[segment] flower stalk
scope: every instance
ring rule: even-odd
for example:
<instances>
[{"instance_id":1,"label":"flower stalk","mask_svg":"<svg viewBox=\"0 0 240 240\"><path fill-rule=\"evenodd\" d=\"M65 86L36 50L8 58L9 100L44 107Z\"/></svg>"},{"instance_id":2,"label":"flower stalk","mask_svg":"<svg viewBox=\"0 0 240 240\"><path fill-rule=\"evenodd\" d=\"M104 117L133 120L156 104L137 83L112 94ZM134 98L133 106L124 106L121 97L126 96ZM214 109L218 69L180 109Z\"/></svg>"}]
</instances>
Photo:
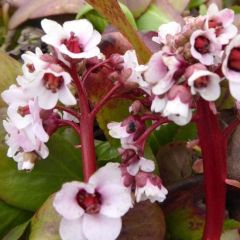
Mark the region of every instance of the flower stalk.
<instances>
[{"instance_id":1,"label":"flower stalk","mask_svg":"<svg viewBox=\"0 0 240 240\"><path fill-rule=\"evenodd\" d=\"M227 142L220 128L219 122L217 116L213 114L209 106L208 102L201 98L197 101L197 109L199 118L197 122L197 127L200 145L202 150L203 161L204 169L205 188L206 208L206 218L203 239L206 240L219 240L221 235L224 219L225 212L226 192L226 186L225 181L227 174L226 167L227 151L226 153Z\"/></svg>"}]
</instances>

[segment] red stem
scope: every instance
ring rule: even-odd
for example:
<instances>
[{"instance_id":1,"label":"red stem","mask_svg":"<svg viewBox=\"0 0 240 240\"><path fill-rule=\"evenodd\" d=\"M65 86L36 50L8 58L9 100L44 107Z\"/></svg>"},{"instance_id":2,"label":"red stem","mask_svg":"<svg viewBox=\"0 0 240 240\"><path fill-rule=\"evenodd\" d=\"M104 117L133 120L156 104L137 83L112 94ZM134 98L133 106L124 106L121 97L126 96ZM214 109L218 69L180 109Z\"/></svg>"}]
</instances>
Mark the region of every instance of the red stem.
<instances>
[{"instance_id":1,"label":"red stem","mask_svg":"<svg viewBox=\"0 0 240 240\"><path fill-rule=\"evenodd\" d=\"M93 130L94 120L91 116L86 92L78 75L76 65L73 65L71 69L71 75L75 84L77 88L81 113L80 124L80 128L81 136L80 134L81 146L82 155L83 169L84 181L87 182L90 177L96 170L96 158L95 149L94 138L94 134Z\"/></svg>"},{"instance_id":2,"label":"red stem","mask_svg":"<svg viewBox=\"0 0 240 240\"><path fill-rule=\"evenodd\" d=\"M213 114L213 113L209 107L209 103L203 99L199 99L197 103L197 108L199 120L197 122L197 127L200 144L202 151L204 170L204 174L206 206L206 218L203 239L206 240L219 240L221 235L224 221L225 210L226 192L226 187L225 180L227 175L226 168L226 160L227 156L226 150L227 146L226 141L222 133L217 116Z\"/></svg>"},{"instance_id":3,"label":"red stem","mask_svg":"<svg viewBox=\"0 0 240 240\"><path fill-rule=\"evenodd\" d=\"M238 119L236 119L228 125L223 131L223 134L226 140L228 140L230 136L231 136L233 132L240 123L240 120Z\"/></svg>"},{"instance_id":4,"label":"red stem","mask_svg":"<svg viewBox=\"0 0 240 240\"><path fill-rule=\"evenodd\" d=\"M134 144L140 147L143 152L144 150L145 144L147 139L149 136L156 128L165 123L167 123L170 121L166 118L161 117L161 119L160 119L153 124L149 127L146 130L137 140Z\"/></svg>"},{"instance_id":5,"label":"red stem","mask_svg":"<svg viewBox=\"0 0 240 240\"><path fill-rule=\"evenodd\" d=\"M119 82L117 82L107 94L101 99L99 103L97 103L91 113L91 117L94 119L96 115L101 109L111 98L111 97L116 91L117 90L121 87L121 83Z\"/></svg>"},{"instance_id":6,"label":"red stem","mask_svg":"<svg viewBox=\"0 0 240 240\"><path fill-rule=\"evenodd\" d=\"M54 108L60 110L60 111L64 111L70 114L78 119L80 119L81 115L73 110L69 108L62 106L58 105Z\"/></svg>"},{"instance_id":7,"label":"red stem","mask_svg":"<svg viewBox=\"0 0 240 240\"><path fill-rule=\"evenodd\" d=\"M68 126L73 128L80 137L81 133L79 125L71 121L67 120L61 120L63 119L57 121L57 122L60 128L61 127Z\"/></svg>"}]
</instances>

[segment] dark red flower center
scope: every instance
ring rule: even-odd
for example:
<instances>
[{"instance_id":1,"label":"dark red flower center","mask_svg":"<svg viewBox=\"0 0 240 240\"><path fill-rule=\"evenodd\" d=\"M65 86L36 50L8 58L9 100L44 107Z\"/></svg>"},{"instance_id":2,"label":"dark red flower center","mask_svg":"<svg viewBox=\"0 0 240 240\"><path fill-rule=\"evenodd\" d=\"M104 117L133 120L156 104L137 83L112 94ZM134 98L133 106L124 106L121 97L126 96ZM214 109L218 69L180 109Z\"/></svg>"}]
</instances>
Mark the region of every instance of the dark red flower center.
<instances>
[{"instance_id":1,"label":"dark red flower center","mask_svg":"<svg viewBox=\"0 0 240 240\"><path fill-rule=\"evenodd\" d=\"M50 90L54 93L56 93L59 88L60 90L60 88L62 85L64 81L63 77L62 76L58 77L57 77L51 73L45 73L43 77L44 86L49 90Z\"/></svg>"},{"instance_id":2,"label":"dark red flower center","mask_svg":"<svg viewBox=\"0 0 240 240\"><path fill-rule=\"evenodd\" d=\"M216 36L218 36L222 33L223 27L222 23L216 20L216 19L212 19L208 21L208 25L210 29L211 28L215 29Z\"/></svg>"},{"instance_id":3,"label":"dark red flower center","mask_svg":"<svg viewBox=\"0 0 240 240\"><path fill-rule=\"evenodd\" d=\"M19 115L20 114L23 118L24 117L29 114L30 114L30 111L29 106L19 106L17 111Z\"/></svg>"},{"instance_id":4,"label":"dark red flower center","mask_svg":"<svg viewBox=\"0 0 240 240\"><path fill-rule=\"evenodd\" d=\"M71 35L69 39L64 39L60 42L65 45L66 45L67 49L71 52L76 53L81 53L83 50L83 48L79 42L78 36L77 38L73 32L71 32Z\"/></svg>"},{"instance_id":5,"label":"dark red flower center","mask_svg":"<svg viewBox=\"0 0 240 240\"><path fill-rule=\"evenodd\" d=\"M35 71L35 68L33 64L27 64L26 67L27 67L29 72L32 73Z\"/></svg>"},{"instance_id":6,"label":"dark red flower center","mask_svg":"<svg viewBox=\"0 0 240 240\"><path fill-rule=\"evenodd\" d=\"M231 70L238 71L239 73L240 69L240 47L235 47L237 48L233 48L230 53L228 61L228 66Z\"/></svg>"},{"instance_id":7,"label":"dark red flower center","mask_svg":"<svg viewBox=\"0 0 240 240\"><path fill-rule=\"evenodd\" d=\"M196 88L206 88L208 86L209 78L208 76L203 76L201 77L196 80L195 79L194 86Z\"/></svg>"},{"instance_id":8,"label":"dark red flower center","mask_svg":"<svg viewBox=\"0 0 240 240\"><path fill-rule=\"evenodd\" d=\"M99 213L101 206L102 201L101 196L98 192L96 192L92 194L87 192L86 190L82 189L77 193L76 199L80 207L84 209L86 213L92 214L96 214Z\"/></svg>"},{"instance_id":9,"label":"dark red flower center","mask_svg":"<svg viewBox=\"0 0 240 240\"><path fill-rule=\"evenodd\" d=\"M127 126L127 130L126 128L127 133L131 133L130 134L135 132L136 130L136 126L134 122L130 122Z\"/></svg>"},{"instance_id":10,"label":"dark red flower center","mask_svg":"<svg viewBox=\"0 0 240 240\"><path fill-rule=\"evenodd\" d=\"M209 39L204 36L199 36L195 39L195 43L194 46L197 51L202 54L204 54L209 53L210 49L210 43Z\"/></svg>"}]
</instances>

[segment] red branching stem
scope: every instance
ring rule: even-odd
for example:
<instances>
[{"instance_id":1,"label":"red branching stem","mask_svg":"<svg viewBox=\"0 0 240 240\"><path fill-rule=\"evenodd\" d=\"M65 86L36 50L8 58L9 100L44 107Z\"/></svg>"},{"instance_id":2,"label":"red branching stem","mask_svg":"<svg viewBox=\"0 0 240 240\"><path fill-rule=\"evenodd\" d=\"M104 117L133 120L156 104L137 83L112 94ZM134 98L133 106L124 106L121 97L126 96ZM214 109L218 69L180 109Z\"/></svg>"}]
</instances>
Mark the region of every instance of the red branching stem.
<instances>
[{"instance_id":1,"label":"red branching stem","mask_svg":"<svg viewBox=\"0 0 240 240\"><path fill-rule=\"evenodd\" d=\"M94 134L93 130L94 120L91 116L90 109L86 92L80 79L78 75L77 68L75 64L73 64L71 70L71 75L75 84L77 88L79 100L79 107L81 111L80 125L80 129L81 135L80 134L81 146L82 156L84 181L87 182L90 177L96 170L96 158L95 149L94 138Z\"/></svg>"},{"instance_id":2,"label":"red branching stem","mask_svg":"<svg viewBox=\"0 0 240 240\"><path fill-rule=\"evenodd\" d=\"M224 221L225 210L226 192L226 187L225 180L227 175L226 168L226 161L227 155L226 150L227 146L226 141L222 133L217 116L213 114L213 113L209 107L209 103L203 99L199 99L197 103L197 108L199 120L197 122L197 126L199 141L202 151L203 162L204 168L204 183L205 187L206 209L206 218L203 239L206 240L219 240L220 238Z\"/></svg>"},{"instance_id":3,"label":"red branching stem","mask_svg":"<svg viewBox=\"0 0 240 240\"><path fill-rule=\"evenodd\" d=\"M70 114L78 119L80 119L81 115L75 111L67 107L62 106L58 105L54 108L61 111L64 111Z\"/></svg>"},{"instance_id":4,"label":"red branching stem","mask_svg":"<svg viewBox=\"0 0 240 240\"><path fill-rule=\"evenodd\" d=\"M100 102L95 105L94 108L91 113L91 117L94 119L96 115L102 108L111 98L114 93L120 88L122 84L120 82L116 82L116 83L112 88L100 101Z\"/></svg>"},{"instance_id":5,"label":"red branching stem","mask_svg":"<svg viewBox=\"0 0 240 240\"><path fill-rule=\"evenodd\" d=\"M143 134L139 137L135 143L135 145L136 145L141 148L142 151L144 151L144 149L147 139L152 132L158 127L161 125L169 122L170 121L166 118L161 117L161 119L159 119L149 127L147 128Z\"/></svg>"},{"instance_id":6,"label":"red branching stem","mask_svg":"<svg viewBox=\"0 0 240 240\"><path fill-rule=\"evenodd\" d=\"M81 135L80 126L77 124L71 121L67 120L59 119L57 122L59 127L61 127L68 126L73 128L79 136Z\"/></svg>"},{"instance_id":7,"label":"red branching stem","mask_svg":"<svg viewBox=\"0 0 240 240\"><path fill-rule=\"evenodd\" d=\"M228 140L230 136L231 136L233 132L240 123L240 120L238 119L236 119L228 125L223 131L224 138L227 140Z\"/></svg>"},{"instance_id":8,"label":"red branching stem","mask_svg":"<svg viewBox=\"0 0 240 240\"><path fill-rule=\"evenodd\" d=\"M111 60L107 59L97 64L92 67L83 75L82 79L83 85L85 82L88 78L91 73L96 69L103 66L104 65L110 61Z\"/></svg>"},{"instance_id":9,"label":"red branching stem","mask_svg":"<svg viewBox=\"0 0 240 240\"><path fill-rule=\"evenodd\" d=\"M155 121L160 120L162 119L162 118L160 114L145 114L145 115L141 117L142 122L143 121L152 120L157 120Z\"/></svg>"}]
</instances>

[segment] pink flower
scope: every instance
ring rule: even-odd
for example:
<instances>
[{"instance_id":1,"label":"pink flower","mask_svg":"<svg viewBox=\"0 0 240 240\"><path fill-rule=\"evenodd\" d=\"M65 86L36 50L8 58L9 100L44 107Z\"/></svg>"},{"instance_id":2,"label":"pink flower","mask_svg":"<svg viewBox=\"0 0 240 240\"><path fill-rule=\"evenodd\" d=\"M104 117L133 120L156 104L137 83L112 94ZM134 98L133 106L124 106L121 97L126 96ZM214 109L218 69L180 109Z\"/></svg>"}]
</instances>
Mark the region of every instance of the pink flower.
<instances>
[{"instance_id":1,"label":"pink flower","mask_svg":"<svg viewBox=\"0 0 240 240\"><path fill-rule=\"evenodd\" d=\"M233 97L239 101L240 101L240 90L239 92L240 84L240 35L237 35L229 44L226 48L225 53L225 57L222 66L222 71L225 76L229 81L229 86L230 92Z\"/></svg>"},{"instance_id":2,"label":"pink flower","mask_svg":"<svg viewBox=\"0 0 240 240\"><path fill-rule=\"evenodd\" d=\"M157 43L162 44L160 43L166 44L169 36L173 36L172 37L181 32L181 25L178 23L173 21L168 23L160 25L158 32L158 36L157 37L153 37L152 40Z\"/></svg>"},{"instance_id":3,"label":"pink flower","mask_svg":"<svg viewBox=\"0 0 240 240\"><path fill-rule=\"evenodd\" d=\"M190 38L191 49L191 53L193 57L201 62L202 64L207 65L211 65L215 64L218 59L221 55L221 52L222 46L217 39L215 33L213 29L208 29L210 30L197 30L193 32Z\"/></svg>"},{"instance_id":4,"label":"pink flower","mask_svg":"<svg viewBox=\"0 0 240 240\"><path fill-rule=\"evenodd\" d=\"M59 52L73 59L91 58L99 55L100 51L97 46L101 40L101 34L94 30L92 25L89 21L85 19L69 21L65 22L61 27L57 22L47 19L43 19L41 23L43 29L46 34L42 37L42 41L52 46Z\"/></svg>"},{"instance_id":5,"label":"pink flower","mask_svg":"<svg viewBox=\"0 0 240 240\"><path fill-rule=\"evenodd\" d=\"M69 89L70 84L72 79L69 73L65 72L60 66L55 64L50 64L49 68L45 69L38 73L38 74L32 81L24 77L26 76L20 77L16 78L20 86L22 86L25 93L29 98L34 97L38 97L39 106L44 109L50 109L54 108L59 100L61 102L66 105L75 105L77 101Z\"/></svg>"},{"instance_id":6,"label":"pink flower","mask_svg":"<svg viewBox=\"0 0 240 240\"><path fill-rule=\"evenodd\" d=\"M151 107L151 111L154 112L159 113L163 111L166 105L167 101L167 100L166 96L160 96L162 97L156 96L155 96L152 102Z\"/></svg>"},{"instance_id":7,"label":"pink flower","mask_svg":"<svg viewBox=\"0 0 240 240\"><path fill-rule=\"evenodd\" d=\"M220 86L219 84L221 80L219 76L216 74L207 70L195 70L192 75L188 78L188 84L191 88L191 92L193 95L197 93L199 93L201 97L208 101L214 101L218 99L220 95Z\"/></svg>"},{"instance_id":8,"label":"pink flower","mask_svg":"<svg viewBox=\"0 0 240 240\"><path fill-rule=\"evenodd\" d=\"M144 74L145 80L152 88L152 92L156 95L160 95L165 93L173 86L174 82L173 76L179 68L180 66L180 62L176 57L175 55L171 54L164 53L160 51L152 55L150 59L148 64L148 68Z\"/></svg>"},{"instance_id":9,"label":"pink flower","mask_svg":"<svg viewBox=\"0 0 240 240\"><path fill-rule=\"evenodd\" d=\"M108 240L113 240L117 238L121 230L121 218L132 206L131 191L123 185L123 181L119 164L110 163L101 168L90 178L88 183L84 183L75 181L63 185L61 190L56 194L53 205L57 212L63 217L61 221L59 232L62 239L65 240L97 240L101 239Z\"/></svg>"},{"instance_id":10,"label":"pink flower","mask_svg":"<svg viewBox=\"0 0 240 240\"><path fill-rule=\"evenodd\" d=\"M228 44L229 40L233 38L237 33L238 32L237 27L233 25L234 17L234 11L230 9L224 9L220 11L219 10L216 4L211 4L208 9L207 13L207 17L205 23L205 28L208 29L214 29L217 38L220 43L224 45L224 44Z\"/></svg>"},{"instance_id":11,"label":"pink flower","mask_svg":"<svg viewBox=\"0 0 240 240\"><path fill-rule=\"evenodd\" d=\"M141 172L136 176L136 188L135 192L136 200L137 202L144 201L149 199L152 203L156 201L161 202L163 202L165 199L168 192L166 188L162 185L161 179L157 176L149 173Z\"/></svg>"},{"instance_id":12,"label":"pink flower","mask_svg":"<svg viewBox=\"0 0 240 240\"><path fill-rule=\"evenodd\" d=\"M181 126L186 124L189 123L192 117L192 112L190 108L191 99L192 99L191 95L187 88L183 86L179 85L174 85L168 93L167 96L168 99L165 107L162 114L164 117L168 117L168 119L172 120L172 121Z\"/></svg>"}]
</instances>

